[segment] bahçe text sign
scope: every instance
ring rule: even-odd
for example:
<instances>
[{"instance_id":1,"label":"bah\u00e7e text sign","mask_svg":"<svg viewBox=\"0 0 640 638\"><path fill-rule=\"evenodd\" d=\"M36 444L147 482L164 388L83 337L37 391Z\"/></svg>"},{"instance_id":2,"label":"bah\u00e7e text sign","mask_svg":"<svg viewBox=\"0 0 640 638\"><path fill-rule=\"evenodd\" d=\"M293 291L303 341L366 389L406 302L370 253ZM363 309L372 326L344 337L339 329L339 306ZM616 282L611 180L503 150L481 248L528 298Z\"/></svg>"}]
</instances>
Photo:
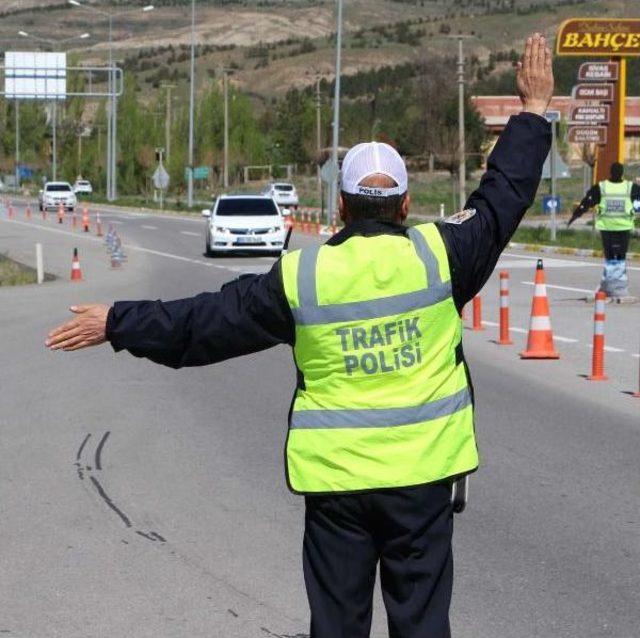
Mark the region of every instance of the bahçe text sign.
<instances>
[{"instance_id":1,"label":"bah\u00e7e text sign","mask_svg":"<svg viewBox=\"0 0 640 638\"><path fill-rule=\"evenodd\" d=\"M580 124L584 123L589 124L605 124L609 122L610 114L610 109L608 105L580 105L571 107L570 116L570 121L573 123Z\"/></svg>"},{"instance_id":2,"label":"bah\u00e7e text sign","mask_svg":"<svg viewBox=\"0 0 640 638\"><path fill-rule=\"evenodd\" d=\"M585 84L579 84L573 87L572 96L574 100L591 100L605 102L609 102L613 101L614 95L614 85L602 83L596 84L583 83Z\"/></svg>"},{"instance_id":3,"label":"bah\u00e7e text sign","mask_svg":"<svg viewBox=\"0 0 640 638\"><path fill-rule=\"evenodd\" d=\"M587 144L601 144L603 145L607 143L607 128L604 126L571 126L568 130L568 140L570 143Z\"/></svg>"},{"instance_id":4,"label":"bah\u00e7e text sign","mask_svg":"<svg viewBox=\"0 0 640 638\"><path fill-rule=\"evenodd\" d=\"M614 81L618 80L619 72L619 65L615 62L608 62L604 63L594 62L587 62L580 65L578 75L578 81L596 81L600 82L605 81Z\"/></svg>"},{"instance_id":5,"label":"bah\u00e7e text sign","mask_svg":"<svg viewBox=\"0 0 640 638\"><path fill-rule=\"evenodd\" d=\"M560 26L556 42L556 51L558 55L607 56L640 56L640 19L576 18L564 21Z\"/></svg>"}]
</instances>

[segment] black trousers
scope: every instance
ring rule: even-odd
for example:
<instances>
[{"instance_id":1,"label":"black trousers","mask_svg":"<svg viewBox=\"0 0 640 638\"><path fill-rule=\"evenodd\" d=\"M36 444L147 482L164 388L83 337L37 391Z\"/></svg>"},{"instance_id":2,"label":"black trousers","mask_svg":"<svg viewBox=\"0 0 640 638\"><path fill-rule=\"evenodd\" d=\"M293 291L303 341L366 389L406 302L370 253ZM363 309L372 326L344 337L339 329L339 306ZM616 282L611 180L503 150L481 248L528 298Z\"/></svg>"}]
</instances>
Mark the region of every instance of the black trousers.
<instances>
[{"instance_id":1,"label":"black trousers","mask_svg":"<svg viewBox=\"0 0 640 638\"><path fill-rule=\"evenodd\" d=\"M305 530L303 552L304 575L311 611L311 638L368 638L370 634L373 592L377 565L379 561L382 594L387 613L390 638L450 638L449 609L452 591L453 567L451 544L453 528L450 483L442 483L423 486L346 495L310 496L306 498Z\"/></svg>"},{"instance_id":2,"label":"black trousers","mask_svg":"<svg viewBox=\"0 0 640 638\"><path fill-rule=\"evenodd\" d=\"M616 259L621 260L625 260L628 249L630 236L630 231L601 231L601 235L605 257L605 259L610 260Z\"/></svg>"}]
</instances>

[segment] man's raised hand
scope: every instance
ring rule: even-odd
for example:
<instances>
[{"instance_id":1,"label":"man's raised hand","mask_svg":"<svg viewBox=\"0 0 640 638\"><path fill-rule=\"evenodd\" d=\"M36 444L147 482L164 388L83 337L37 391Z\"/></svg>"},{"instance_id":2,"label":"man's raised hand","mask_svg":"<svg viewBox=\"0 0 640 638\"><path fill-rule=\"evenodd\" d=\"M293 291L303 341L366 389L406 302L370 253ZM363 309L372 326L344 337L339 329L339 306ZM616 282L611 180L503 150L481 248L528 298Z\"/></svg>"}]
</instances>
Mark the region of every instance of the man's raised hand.
<instances>
[{"instance_id":1,"label":"man's raised hand","mask_svg":"<svg viewBox=\"0 0 640 638\"><path fill-rule=\"evenodd\" d=\"M106 341L106 326L109 306L94 304L95 305L73 306L69 309L76 314L75 318L55 328L48 335L44 345L53 350L71 351L101 344Z\"/></svg>"},{"instance_id":2,"label":"man's raised hand","mask_svg":"<svg viewBox=\"0 0 640 638\"><path fill-rule=\"evenodd\" d=\"M540 33L535 33L527 38L524 53L520 62L518 62L516 74L518 91L523 104L523 110L541 115L545 113L553 94L554 84L552 65L552 55L544 37Z\"/></svg>"}]
</instances>

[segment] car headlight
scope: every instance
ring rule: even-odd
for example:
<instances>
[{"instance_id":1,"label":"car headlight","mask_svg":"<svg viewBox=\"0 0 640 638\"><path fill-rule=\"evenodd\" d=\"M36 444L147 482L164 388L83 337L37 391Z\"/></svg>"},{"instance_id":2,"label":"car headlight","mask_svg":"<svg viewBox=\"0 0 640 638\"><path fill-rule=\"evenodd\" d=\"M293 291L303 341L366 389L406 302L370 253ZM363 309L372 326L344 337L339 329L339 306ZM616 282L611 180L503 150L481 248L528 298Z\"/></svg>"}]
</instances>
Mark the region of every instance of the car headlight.
<instances>
[{"instance_id":1,"label":"car headlight","mask_svg":"<svg viewBox=\"0 0 640 638\"><path fill-rule=\"evenodd\" d=\"M277 226L275 227L269 228L268 233L270 233L270 234L279 232L283 230L283 227L281 226Z\"/></svg>"}]
</instances>

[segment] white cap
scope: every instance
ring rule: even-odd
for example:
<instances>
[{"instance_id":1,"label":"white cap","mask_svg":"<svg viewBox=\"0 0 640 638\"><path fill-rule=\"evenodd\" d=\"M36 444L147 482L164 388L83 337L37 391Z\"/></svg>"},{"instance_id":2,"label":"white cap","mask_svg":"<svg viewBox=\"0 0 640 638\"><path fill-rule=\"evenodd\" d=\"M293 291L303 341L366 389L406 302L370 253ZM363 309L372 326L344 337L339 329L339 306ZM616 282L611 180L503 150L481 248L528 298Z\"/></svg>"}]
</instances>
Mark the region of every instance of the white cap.
<instances>
[{"instance_id":1,"label":"white cap","mask_svg":"<svg viewBox=\"0 0 640 638\"><path fill-rule=\"evenodd\" d=\"M357 144L348 151L342 163L341 174L341 190L350 194L380 197L387 197L406 193L408 186L408 179L406 167L404 161L397 151L388 144L375 142ZM398 186L388 188L363 186L359 185L363 180L374 174L383 174L394 180Z\"/></svg>"}]
</instances>

